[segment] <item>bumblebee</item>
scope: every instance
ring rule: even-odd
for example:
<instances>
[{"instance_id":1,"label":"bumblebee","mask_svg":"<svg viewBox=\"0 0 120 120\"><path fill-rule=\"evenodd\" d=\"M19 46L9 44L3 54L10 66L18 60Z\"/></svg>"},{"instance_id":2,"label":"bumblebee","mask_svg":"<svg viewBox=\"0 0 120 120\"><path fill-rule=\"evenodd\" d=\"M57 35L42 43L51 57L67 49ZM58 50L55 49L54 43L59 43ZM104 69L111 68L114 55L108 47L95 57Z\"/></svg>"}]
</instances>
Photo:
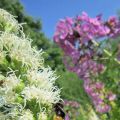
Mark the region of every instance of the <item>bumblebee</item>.
<instances>
[{"instance_id":1,"label":"bumblebee","mask_svg":"<svg viewBox=\"0 0 120 120\"><path fill-rule=\"evenodd\" d=\"M54 106L55 115L53 119L54 120L64 120L65 116L65 111L64 113L63 107L64 107L62 103L58 102L60 103L56 103Z\"/></svg>"},{"instance_id":2,"label":"bumblebee","mask_svg":"<svg viewBox=\"0 0 120 120\"><path fill-rule=\"evenodd\" d=\"M4 82L4 80L1 80L0 82L0 86L3 86Z\"/></svg>"},{"instance_id":3,"label":"bumblebee","mask_svg":"<svg viewBox=\"0 0 120 120\"><path fill-rule=\"evenodd\" d=\"M108 35L111 33L114 33L114 23L109 21L107 21L106 23L105 21L105 25L110 29L110 32L109 31Z\"/></svg>"}]
</instances>

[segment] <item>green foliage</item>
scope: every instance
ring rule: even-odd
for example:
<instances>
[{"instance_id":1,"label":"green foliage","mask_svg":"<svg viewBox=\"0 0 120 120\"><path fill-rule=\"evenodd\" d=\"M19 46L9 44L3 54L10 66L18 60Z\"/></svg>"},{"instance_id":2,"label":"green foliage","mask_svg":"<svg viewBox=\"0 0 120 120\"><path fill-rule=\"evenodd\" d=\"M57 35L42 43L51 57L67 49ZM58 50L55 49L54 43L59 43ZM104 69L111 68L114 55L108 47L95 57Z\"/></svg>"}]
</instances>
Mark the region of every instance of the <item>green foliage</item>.
<instances>
[{"instance_id":1,"label":"green foliage","mask_svg":"<svg viewBox=\"0 0 120 120\"><path fill-rule=\"evenodd\" d=\"M109 47L109 45L112 47L108 48L107 47L105 48L109 50L110 53L111 51L111 56L109 57L108 58L105 54L104 56L108 59L104 60L103 64L104 63L106 67L106 68L104 72L105 73L102 73L99 77L99 79L105 83L107 85L105 86L107 90L112 91L117 95L117 97L115 101L113 102L112 100L111 103L110 103L112 107L111 111L107 114L107 120L108 119L111 120L119 120L120 118L119 113L120 115L120 85L119 87L120 81L120 73L119 75L120 69L120 60L119 63L117 59L116 59L119 53L118 54L119 49L118 46L120 43L120 38L115 39L109 40L107 42ZM102 118L100 119L105 120L106 120L106 118L103 117L104 116L106 115L103 115Z\"/></svg>"},{"instance_id":2,"label":"green foliage","mask_svg":"<svg viewBox=\"0 0 120 120\"><path fill-rule=\"evenodd\" d=\"M62 73L64 72L59 72L60 76L58 80L56 81L58 84L60 88L62 88L61 94L63 99L73 100L79 102L83 105L87 105L85 104L88 103L89 100L87 95L84 90L83 85L83 81L78 78L75 73L68 72Z\"/></svg>"},{"instance_id":3,"label":"green foliage","mask_svg":"<svg viewBox=\"0 0 120 120\"><path fill-rule=\"evenodd\" d=\"M47 40L47 39L43 33L41 32L42 26L40 21L38 20L33 19L31 16L26 15L23 7L19 1L20 0L0 0L0 8L2 8L8 11L13 15L16 16L17 21L20 23L28 23L24 25L23 26L25 34L30 36L30 38L34 39L33 45L37 45L38 48L42 48L44 45L44 47L48 45L46 43L49 43ZM44 42L46 42L45 45ZM39 42L40 41L42 42Z\"/></svg>"}]
</instances>

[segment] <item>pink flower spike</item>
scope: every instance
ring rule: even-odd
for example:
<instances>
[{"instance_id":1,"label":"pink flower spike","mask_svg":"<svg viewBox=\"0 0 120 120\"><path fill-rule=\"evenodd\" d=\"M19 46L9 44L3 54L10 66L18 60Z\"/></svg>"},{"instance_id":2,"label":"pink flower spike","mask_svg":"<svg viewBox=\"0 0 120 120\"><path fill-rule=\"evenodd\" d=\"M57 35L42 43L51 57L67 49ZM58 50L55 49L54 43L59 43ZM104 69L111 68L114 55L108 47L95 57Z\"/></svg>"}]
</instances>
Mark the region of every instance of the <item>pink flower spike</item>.
<instances>
[{"instance_id":1,"label":"pink flower spike","mask_svg":"<svg viewBox=\"0 0 120 120\"><path fill-rule=\"evenodd\" d=\"M97 82L96 84L96 88L99 89L103 89L104 88L104 84L100 82Z\"/></svg>"},{"instance_id":2,"label":"pink flower spike","mask_svg":"<svg viewBox=\"0 0 120 120\"><path fill-rule=\"evenodd\" d=\"M114 101L116 99L116 95L111 92L108 94L108 97L109 101Z\"/></svg>"},{"instance_id":3,"label":"pink flower spike","mask_svg":"<svg viewBox=\"0 0 120 120\"><path fill-rule=\"evenodd\" d=\"M73 25L74 22L72 18L68 17L66 17L66 23L69 23L67 24Z\"/></svg>"}]
</instances>

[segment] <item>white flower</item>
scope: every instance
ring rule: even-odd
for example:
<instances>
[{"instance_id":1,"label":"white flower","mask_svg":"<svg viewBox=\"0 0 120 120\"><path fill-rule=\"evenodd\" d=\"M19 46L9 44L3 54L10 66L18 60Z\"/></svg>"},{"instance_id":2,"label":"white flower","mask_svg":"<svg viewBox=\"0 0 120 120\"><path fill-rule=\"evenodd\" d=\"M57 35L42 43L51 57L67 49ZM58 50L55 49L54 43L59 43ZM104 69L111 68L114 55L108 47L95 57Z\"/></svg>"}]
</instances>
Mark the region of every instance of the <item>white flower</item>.
<instances>
[{"instance_id":1,"label":"white flower","mask_svg":"<svg viewBox=\"0 0 120 120\"><path fill-rule=\"evenodd\" d=\"M22 116L19 117L18 120L34 120L32 112L30 110L26 110L25 112L24 110Z\"/></svg>"},{"instance_id":2,"label":"white flower","mask_svg":"<svg viewBox=\"0 0 120 120\"><path fill-rule=\"evenodd\" d=\"M8 93L7 92L12 90L13 89L20 83L20 79L14 74L16 73L11 73L6 77L4 77L0 80L3 81L2 86L2 88L5 88L7 90L4 92Z\"/></svg>"},{"instance_id":3,"label":"white flower","mask_svg":"<svg viewBox=\"0 0 120 120\"><path fill-rule=\"evenodd\" d=\"M18 78L17 77L14 73L9 74L7 77L2 76L1 74L0 77L1 84L0 89L0 98L1 96L4 100L5 104L7 103L11 103L14 102L14 101L16 97L16 93L12 90L20 83L20 79Z\"/></svg>"},{"instance_id":4,"label":"white flower","mask_svg":"<svg viewBox=\"0 0 120 120\"><path fill-rule=\"evenodd\" d=\"M11 120L12 119L12 120L18 120L18 118L20 117L20 114L22 116L22 113L20 113L20 110L18 110L18 107L21 107L21 105L17 105L15 106L15 105L11 105L7 107L4 106L3 108L6 110L4 112L6 111L7 112L7 114L6 113L5 114L3 112L0 112L0 120ZM19 108L20 109L20 108Z\"/></svg>"},{"instance_id":5,"label":"white flower","mask_svg":"<svg viewBox=\"0 0 120 120\"><path fill-rule=\"evenodd\" d=\"M37 102L49 105L49 104L53 103L57 103L60 99L60 89L59 89L54 85L55 81L57 78L57 77L53 71L49 67L47 68L42 68L39 70L28 70L27 75L26 74L28 81L29 79L30 85L30 86L24 88L23 92L21 93L24 95L25 99L29 100L30 101L32 99L36 99L37 101Z\"/></svg>"},{"instance_id":6,"label":"white flower","mask_svg":"<svg viewBox=\"0 0 120 120\"><path fill-rule=\"evenodd\" d=\"M56 79L58 78L55 74L51 69L52 68L47 67L49 68L42 68L39 70L28 70L27 75L26 75L31 84L33 84L40 88L44 88L50 90L52 89L50 88L52 88L54 84Z\"/></svg>"},{"instance_id":7,"label":"white flower","mask_svg":"<svg viewBox=\"0 0 120 120\"><path fill-rule=\"evenodd\" d=\"M56 88L55 90L55 88L51 89L51 91L44 88L45 89L34 87L36 86L31 86L29 87L25 87L22 93L24 95L25 99L31 101L29 100L36 99L37 101L37 102L49 105L49 104L56 103L60 100L60 96L59 93L60 95L60 90Z\"/></svg>"},{"instance_id":8,"label":"white flower","mask_svg":"<svg viewBox=\"0 0 120 120\"><path fill-rule=\"evenodd\" d=\"M47 120L47 114L44 112L40 112L38 115L38 120Z\"/></svg>"},{"instance_id":9,"label":"white flower","mask_svg":"<svg viewBox=\"0 0 120 120\"><path fill-rule=\"evenodd\" d=\"M5 27L5 30L9 32L9 31L13 31L18 32L18 31L20 28L20 26L13 15L12 15L6 11L2 9L0 9L0 23L1 27Z\"/></svg>"},{"instance_id":10,"label":"white flower","mask_svg":"<svg viewBox=\"0 0 120 120\"><path fill-rule=\"evenodd\" d=\"M23 65L27 65L33 67L31 68L36 68L43 65L43 58L41 57L42 53L41 49L40 51L39 51L34 48L31 47L31 43L29 39L23 37L19 37L13 34L12 34L5 32L1 34L0 38L1 48L3 48L3 45L7 50L8 52L10 57L14 60L15 58L17 61L21 61ZM4 49L3 50L4 52Z\"/></svg>"}]
</instances>

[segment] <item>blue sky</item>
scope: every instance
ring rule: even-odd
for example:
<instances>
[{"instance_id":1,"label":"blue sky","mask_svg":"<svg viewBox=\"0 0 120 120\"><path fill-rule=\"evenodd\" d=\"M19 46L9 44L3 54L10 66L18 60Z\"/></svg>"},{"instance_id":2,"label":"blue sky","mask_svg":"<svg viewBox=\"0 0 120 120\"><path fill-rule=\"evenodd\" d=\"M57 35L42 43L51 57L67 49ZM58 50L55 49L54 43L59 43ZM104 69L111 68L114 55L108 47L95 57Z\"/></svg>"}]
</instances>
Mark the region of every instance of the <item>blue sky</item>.
<instances>
[{"instance_id":1,"label":"blue sky","mask_svg":"<svg viewBox=\"0 0 120 120\"><path fill-rule=\"evenodd\" d=\"M34 17L35 18L40 18L42 22L42 24L43 32L48 36L46 37L52 38L53 35L55 30L55 26L57 22L60 18L63 18L67 16L71 16L71 17L75 16L79 14L83 11L87 12L91 17L93 17L100 13L104 14L103 15L103 18L106 19L110 16L112 15L116 15L117 11L120 10L120 0L21 0L21 2L24 6L25 8L25 12L30 15Z\"/></svg>"}]
</instances>

